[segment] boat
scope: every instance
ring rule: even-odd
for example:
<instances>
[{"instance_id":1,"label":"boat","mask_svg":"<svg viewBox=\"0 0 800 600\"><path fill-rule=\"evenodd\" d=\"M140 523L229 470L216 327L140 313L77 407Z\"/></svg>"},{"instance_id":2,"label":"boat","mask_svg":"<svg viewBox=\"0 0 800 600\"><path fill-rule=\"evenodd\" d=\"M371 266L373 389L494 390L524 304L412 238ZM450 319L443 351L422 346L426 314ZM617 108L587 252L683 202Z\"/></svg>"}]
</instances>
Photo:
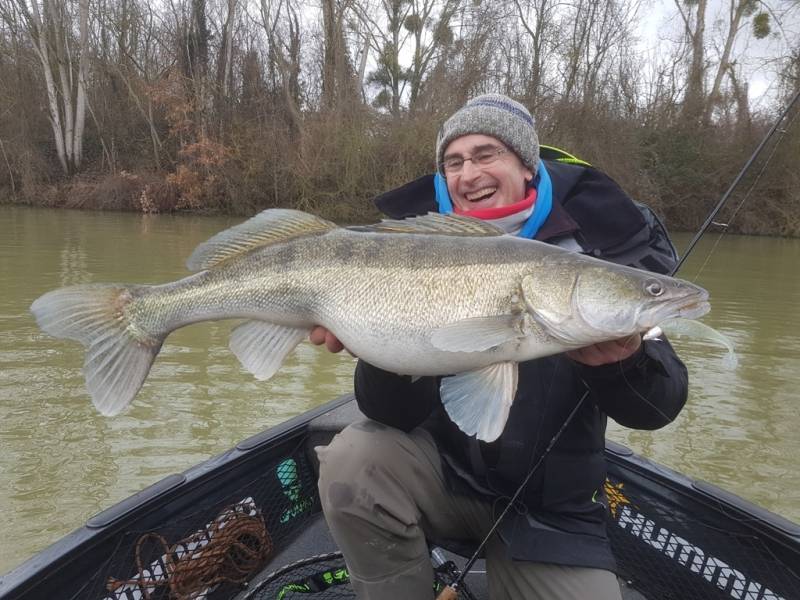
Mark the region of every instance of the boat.
<instances>
[{"instance_id":1,"label":"boat","mask_svg":"<svg viewBox=\"0 0 800 600\"><path fill-rule=\"evenodd\" d=\"M78 599L83 600L150 600L174 598L181 600L307 600L354 597L345 563L324 521L317 492L315 446L326 444L343 427L361 417L352 395L346 395L238 443L235 447L180 474L174 474L90 518L85 524L0 578L0 600ZM626 447L607 440L609 534L618 565L618 575L625 600L656 599L717 599L772 600L800 598L800 526L708 483L692 479L638 455ZM431 540L431 556L439 587L451 582L467 561L462 549ZM484 566L480 560L465 578L458 597L470 600L488 599Z\"/></svg>"}]
</instances>

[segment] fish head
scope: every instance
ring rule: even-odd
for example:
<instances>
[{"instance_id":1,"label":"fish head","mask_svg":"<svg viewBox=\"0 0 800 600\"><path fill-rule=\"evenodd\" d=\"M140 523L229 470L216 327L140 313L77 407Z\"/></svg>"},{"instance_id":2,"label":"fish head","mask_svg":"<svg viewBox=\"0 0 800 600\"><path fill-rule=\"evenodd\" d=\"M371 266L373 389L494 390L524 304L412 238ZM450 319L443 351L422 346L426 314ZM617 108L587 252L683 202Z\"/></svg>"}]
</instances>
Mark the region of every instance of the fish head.
<instances>
[{"instance_id":1,"label":"fish head","mask_svg":"<svg viewBox=\"0 0 800 600\"><path fill-rule=\"evenodd\" d=\"M545 268L524 276L521 287L527 310L545 332L569 347L580 347L647 331L667 319L678 318L694 319L705 314L710 309L707 291L689 282L667 276L580 256L556 258Z\"/></svg>"}]
</instances>

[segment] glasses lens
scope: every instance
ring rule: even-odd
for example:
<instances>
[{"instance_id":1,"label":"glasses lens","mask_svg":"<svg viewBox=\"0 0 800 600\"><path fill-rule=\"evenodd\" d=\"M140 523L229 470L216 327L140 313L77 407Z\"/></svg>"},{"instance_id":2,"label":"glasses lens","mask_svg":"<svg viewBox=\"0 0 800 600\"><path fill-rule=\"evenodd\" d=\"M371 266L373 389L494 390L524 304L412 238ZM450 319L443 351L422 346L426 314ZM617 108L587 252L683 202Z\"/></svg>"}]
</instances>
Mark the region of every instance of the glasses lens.
<instances>
[{"instance_id":1,"label":"glasses lens","mask_svg":"<svg viewBox=\"0 0 800 600\"><path fill-rule=\"evenodd\" d=\"M464 163L464 160L460 158L450 158L443 161L443 164L445 172L450 172L452 173L460 171Z\"/></svg>"},{"instance_id":2,"label":"glasses lens","mask_svg":"<svg viewBox=\"0 0 800 600\"><path fill-rule=\"evenodd\" d=\"M466 161L471 161L473 165L484 166L492 164L502 154L507 151L502 148L493 148L478 152L471 157L466 158L456 157L451 157L444 160L442 164L444 172L453 174L460 172L463 166Z\"/></svg>"},{"instance_id":3,"label":"glasses lens","mask_svg":"<svg viewBox=\"0 0 800 600\"><path fill-rule=\"evenodd\" d=\"M485 166L490 164L494 162L505 150L498 148L482 151L474 155L472 159L474 163Z\"/></svg>"}]
</instances>

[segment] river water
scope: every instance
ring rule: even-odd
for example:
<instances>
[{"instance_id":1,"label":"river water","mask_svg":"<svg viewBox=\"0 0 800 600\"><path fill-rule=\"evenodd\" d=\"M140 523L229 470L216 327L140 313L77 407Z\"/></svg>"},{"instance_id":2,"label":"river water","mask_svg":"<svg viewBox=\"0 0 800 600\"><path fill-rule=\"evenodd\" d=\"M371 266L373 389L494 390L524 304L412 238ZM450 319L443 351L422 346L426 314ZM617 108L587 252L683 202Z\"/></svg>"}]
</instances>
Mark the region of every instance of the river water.
<instances>
[{"instance_id":1,"label":"river water","mask_svg":"<svg viewBox=\"0 0 800 600\"><path fill-rule=\"evenodd\" d=\"M0 207L0 462L0 499L6 543L0 544L0 572L5 572L81 524L90 516L169 474L179 472L235 445L238 441L350 390L354 359L301 344L271 381L259 382L243 370L227 348L230 323L198 324L169 336L144 387L125 414L112 418L101 417L92 406L80 375L84 350L76 343L49 338L38 330L27 308L44 291L66 285L94 282L162 283L186 275L185 260L197 244L239 220L188 216L162 216ZM611 424L609 437L692 477L705 479L793 520L800 521L800 474L795 457L800 453L800 405L797 391L800 375L800 240L708 235L680 273L711 291L712 312L703 320L733 340L740 360L736 369L725 369L722 349L707 342L680 338L674 342L690 370L692 386L689 404L673 424L656 432L631 431ZM678 248L686 247L688 235L675 235Z\"/></svg>"}]
</instances>

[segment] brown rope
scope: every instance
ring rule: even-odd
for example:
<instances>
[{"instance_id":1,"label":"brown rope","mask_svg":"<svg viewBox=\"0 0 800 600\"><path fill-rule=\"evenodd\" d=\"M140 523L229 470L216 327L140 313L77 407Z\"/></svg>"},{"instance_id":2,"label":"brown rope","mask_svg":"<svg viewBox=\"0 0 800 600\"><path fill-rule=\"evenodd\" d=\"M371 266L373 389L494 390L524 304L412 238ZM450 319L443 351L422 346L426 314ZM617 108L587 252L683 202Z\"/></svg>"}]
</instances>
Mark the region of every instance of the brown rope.
<instances>
[{"instance_id":1,"label":"brown rope","mask_svg":"<svg viewBox=\"0 0 800 600\"><path fill-rule=\"evenodd\" d=\"M165 538L154 532L145 533L136 541L135 556L138 575L132 579L122 580L109 577L106 588L113 592L126 585L138 585L146 600L151 600L151 591L160 586L169 586L171 600L191 600L198 592L222 582L244 583L258 568L262 566L273 550L272 542L259 510L254 515L246 514L250 509L240 503L225 507L209 526L169 546ZM166 573L164 577L156 578L144 575L151 572L142 560L142 548L146 541L151 538L162 547Z\"/></svg>"}]
</instances>

